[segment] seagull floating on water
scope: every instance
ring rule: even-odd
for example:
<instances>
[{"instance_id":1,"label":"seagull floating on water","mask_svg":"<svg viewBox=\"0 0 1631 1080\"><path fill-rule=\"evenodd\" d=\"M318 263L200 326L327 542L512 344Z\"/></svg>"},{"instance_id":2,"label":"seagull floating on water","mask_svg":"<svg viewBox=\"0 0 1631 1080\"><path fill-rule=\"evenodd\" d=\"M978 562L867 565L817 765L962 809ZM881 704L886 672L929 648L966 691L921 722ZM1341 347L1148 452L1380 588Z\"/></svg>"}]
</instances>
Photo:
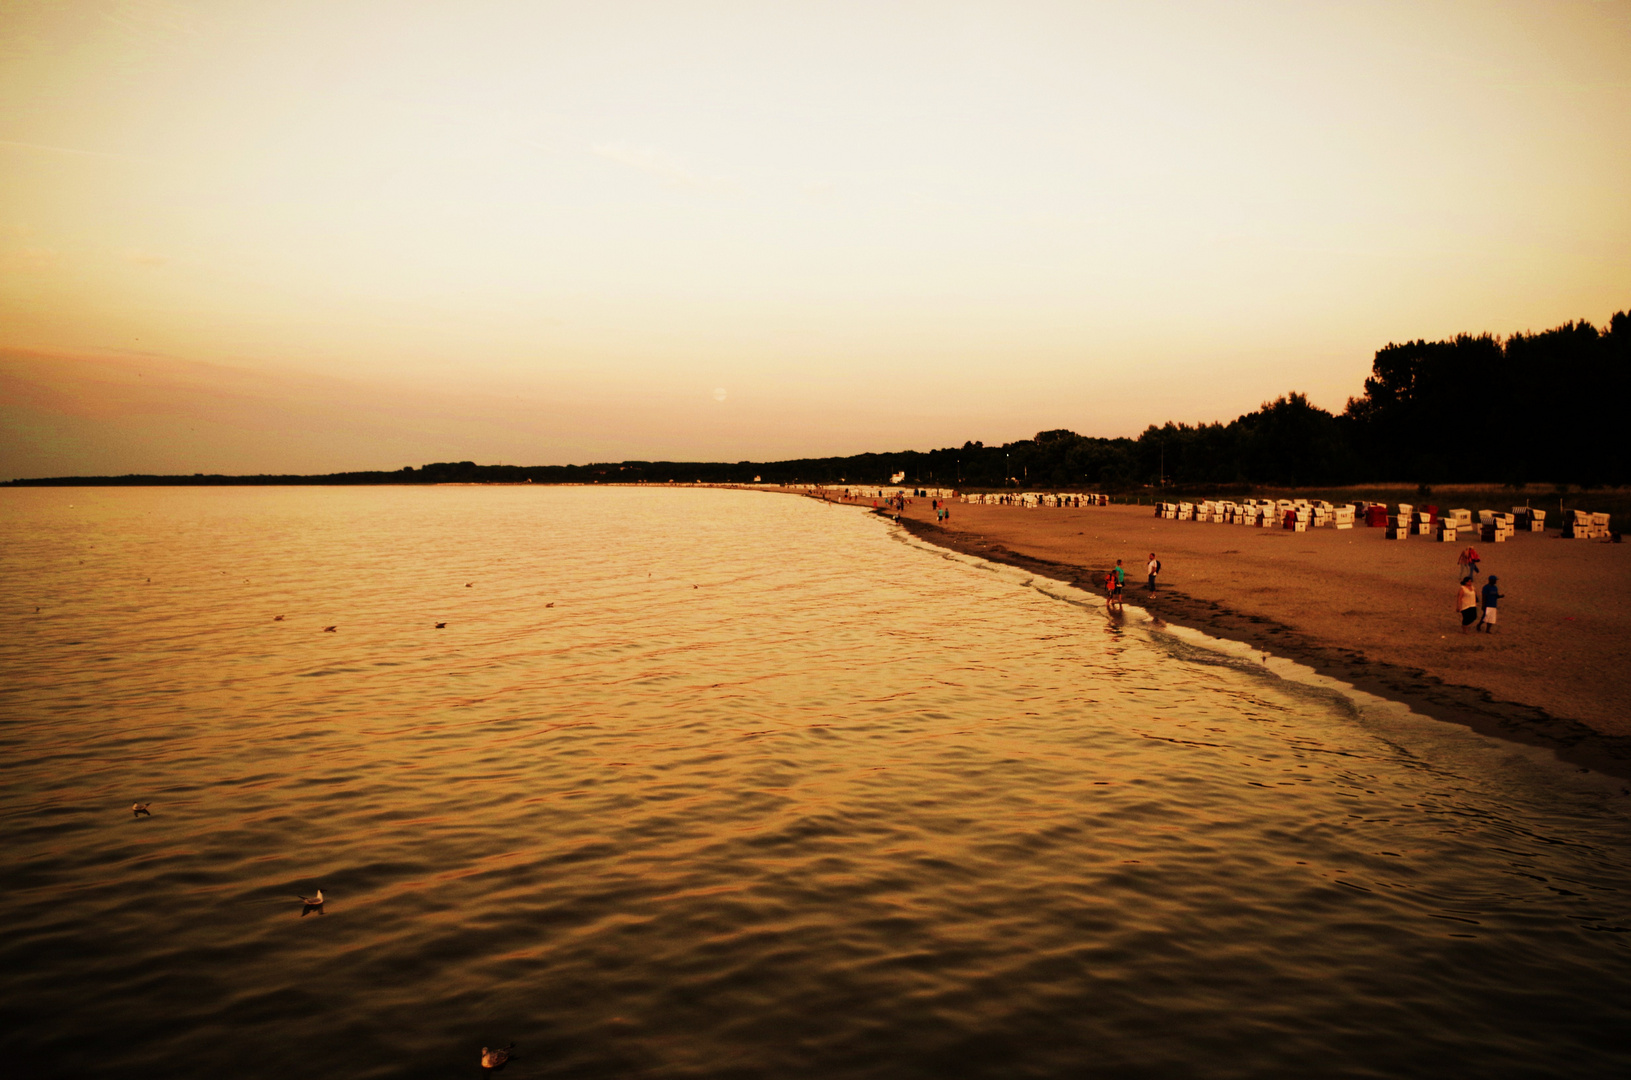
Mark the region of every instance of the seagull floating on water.
<instances>
[{"instance_id":1,"label":"seagull floating on water","mask_svg":"<svg viewBox=\"0 0 1631 1080\"><path fill-rule=\"evenodd\" d=\"M303 908L301 915L302 918L314 910L320 915L324 914L324 906L325 900L320 887L312 898L297 894L298 898L302 900Z\"/></svg>"},{"instance_id":2,"label":"seagull floating on water","mask_svg":"<svg viewBox=\"0 0 1631 1080\"><path fill-rule=\"evenodd\" d=\"M435 628L440 629L446 627L447 623L445 622L439 622L435 624Z\"/></svg>"},{"instance_id":3,"label":"seagull floating on water","mask_svg":"<svg viewBox=\"0 0 1631 1080\"><path fill-rule=\"evenodd\" d=\"M469 588L473 587L473 583L467 583L465 587Z\"/></svg>"},{"instance_id":4,"label":"seagull floating on water","mask_svg":"<svg viewBox=\"0 0 1631 1080\"><path fill-rule=\"evenodd\" d=\"M273 621L284 621L285 616L280 614L275 616Z\"/></svg>"},{"instance_id":5,"label":"seagull floating on water","mask_svg":"<svg viewBox=\"0 0 1631 1080\"><path fill-rule=\"evenodd\" d=\"M484 1070L494 1070L501 1069L510 1059L510 1051L515 1044L511 1042L507 1047L491 1049L483 1047L481 1053L481 1065Z\"/></svg>"},{"instance_id":6,"label":"seagull floating on water","mask_svg":"<svg viewBox=\"0 0 1631 1080\"><path fill-rule=\"evenodd\" d=\"M134 803L132 807L133 817L150 816L150 803Z\"/></svg>"},{"instance_id":7,"label":"seagull floating on water","mask_svg":"<svg viewBox=\"0 0 1631 1080\"><path fill-rule=\"evenodd\" d=\"M338 626L334 625L323 627L324 632L336 632Z\"/></svg>"}]
</instances>

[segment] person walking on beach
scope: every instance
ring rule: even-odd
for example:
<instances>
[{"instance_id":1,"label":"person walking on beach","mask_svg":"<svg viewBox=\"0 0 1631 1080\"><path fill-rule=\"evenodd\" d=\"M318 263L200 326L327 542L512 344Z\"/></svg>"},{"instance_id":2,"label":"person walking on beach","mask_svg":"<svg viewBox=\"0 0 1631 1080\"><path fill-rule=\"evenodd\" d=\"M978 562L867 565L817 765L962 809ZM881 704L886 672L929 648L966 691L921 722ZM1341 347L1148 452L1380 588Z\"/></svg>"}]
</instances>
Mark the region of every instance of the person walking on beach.
<instances>
[{"instance_id":1,"label":"person walking on beach","mask_svg":"<svg viewBox=\"0 0 1631 1080\"><path fill-rule=\"evenodd\" d=\"M1483 614L1477 625L1477 629L1491 634L1497 624L1498 610L1497 605L1499 600L1504 594L1500 593L1497 587L1497 576L1492 574L1482 590L1482 598L1484 607Z\"/></svg>"},{"instance_id":2,"label":"person walking on beach","mask_svg":"<svg viewBox=\"0 0 1631 1080\"><path fill-rule=\"evenodd\" d=\"M1470 576L1463 579L1457 595L1457 609L1462 614L1462 634L1469 633L1478 617L1477 602L1477 593L1473 585L1473 580Z\"/></svg>"},{"instance_id":3,"label":"person walking on beach","mask_svg":"<svg viewBox=\"0 0 1631 1080\"><path fill-rule=\"evenodd\" d=\"M1156 577L1161 568L1161 563L1156 557L1155 553L1151 552L1149 557L1149 561L1147 565L1148 579L1148 592L1154 593L1156 586Z\"/></svg>"},{"instance_id":4,"label":"person walking on beach","mask_svg":"<svg viewBox=\"0 0 1631 1080\"><path fill-rule=\"evenodd\" d=\"M1113 581L1113 594L1118 610L1123 606L1124 589L1126 577L1126 573L1122 564L1122 560L1118 559L1112 571Z\"/></svg>"},{"instance_id":5,"label":"person walking on beach","mask_svg":"<svg viewBox=\"0 0 1631 1080\"><path fill-rule=\"evenodd\" d=\"M1462 571L1462 575L1466 577L1476 577L1479 570L1480 556L1474 548L1470 546L1461 553L1458 559L1458 565Z\"/></svg>"}]
</instances>

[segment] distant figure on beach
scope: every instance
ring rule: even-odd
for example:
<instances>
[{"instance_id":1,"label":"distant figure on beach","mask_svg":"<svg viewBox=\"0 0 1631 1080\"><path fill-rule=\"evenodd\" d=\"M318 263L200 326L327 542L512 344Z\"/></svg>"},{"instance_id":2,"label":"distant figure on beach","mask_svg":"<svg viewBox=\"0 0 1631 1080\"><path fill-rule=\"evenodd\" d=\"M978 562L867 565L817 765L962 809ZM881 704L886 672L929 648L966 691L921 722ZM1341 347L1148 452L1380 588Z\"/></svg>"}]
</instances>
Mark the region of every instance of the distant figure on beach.
<instances>
[{"instance_id":1,"label":"distant figure on beach","mask_svg":"<svg viewBox=\"0 0 1631 1080\"><path fill-rule=\"evenodd\" d=\"M1149 557L1149 561L1147 565L1148 579L1148 591L1152 593L1156 590L1156 577L1161 568L1161 564L1153 551Z\"/></svg>"},{"instance_id":2,"label":"distant figure on beach","mask_svg":"<svg viewBox=\"0 0 1631 1080\"><path fill-rule=\"evenodd\" d=\"M1122 560L1118 559L1112 571L1113 583L1113 596L1118 609L1122 607L1123 602L1126 573L1122 564Z\"/></svg>"},{"instance_id":3,"label":"distant figure on beach","mask_svg":"<svg viewBox=\"0 0 1631 1080\"><path fill-rule=\"evenodd\" d=\"M1458 559L1458 566L1461 570L1462 576L1467 577L1476 577L1479 570L1480 556L1473 547L1469 546L1460 555Z\"/></svg>"},{"instance_id":4,"label":"distant figure on beach","mask_svg":"<svg viewBox=\"0 0 1631 1080\"><path fill-rule=\"evenodd\" d=\"M1473 584L1473 578L1469 576L1463 579L1457 595L1457 610L1461 612L1462 622L1462 634L1468 633L1478 618L1477 599L1477 594Z\"/></svg>"},{"instance_id":5,"label":"distant figure on beach","mask_svg":"<svg viewBox=\"0 0 1631 1080\"><path fill-rule=\"evenodd\" d=\"M1482 598L1484 607L1483 614L1477 625L1477 629L1491 634L1497 624L1498 610L1497 605L1499 600L1504 594L1500 593L1497 587L1497 576L1492 574L1482 590Z\"/></svg>"}]
</instances>

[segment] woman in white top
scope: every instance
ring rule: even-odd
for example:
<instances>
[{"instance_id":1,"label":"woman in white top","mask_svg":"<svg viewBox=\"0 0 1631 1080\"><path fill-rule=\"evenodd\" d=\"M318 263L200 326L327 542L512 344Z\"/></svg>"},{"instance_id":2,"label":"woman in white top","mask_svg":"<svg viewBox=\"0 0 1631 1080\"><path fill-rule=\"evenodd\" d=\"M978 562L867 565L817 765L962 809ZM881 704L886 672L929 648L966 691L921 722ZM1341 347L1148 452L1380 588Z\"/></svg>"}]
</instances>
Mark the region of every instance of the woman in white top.
<instances>
[{"instance_id":1,"label":"woman in white top","mask_svg":"<svg viewBox=\"0 0 1631 1080\"><path fill-rule=\"evenodd\" d=\"M1457 601L1457 608L1460 612L1462 617L1462 634L1468 633L1478 618L1477 596L1472 577L1465 577L1462 582L1458 592Z\"/></svg>"}]
</instances>

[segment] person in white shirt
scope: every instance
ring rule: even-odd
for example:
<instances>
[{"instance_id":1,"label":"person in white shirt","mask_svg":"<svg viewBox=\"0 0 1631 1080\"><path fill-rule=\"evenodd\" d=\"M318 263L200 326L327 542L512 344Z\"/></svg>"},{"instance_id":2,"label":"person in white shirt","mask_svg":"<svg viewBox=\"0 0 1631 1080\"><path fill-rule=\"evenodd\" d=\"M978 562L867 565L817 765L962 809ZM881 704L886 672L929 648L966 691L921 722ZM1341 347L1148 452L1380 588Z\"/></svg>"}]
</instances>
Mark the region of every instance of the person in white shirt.
<instances>
[{"instance_id":1,"label":"person in white shirt","mask_svg":"<svg viewBox=\"0 0 1631 1080\"><path fill-rule=\"evenodd\" d=\"M1156 577L1161 568L1161 563L1156 557L1155 553L1151 552L1149 557L1149 561L1147 565L1148 579L1148 591L1154 593L1156 585Z\"/></svg>"},{"instance_id":2,"label":"person in white shirt","mask_svg":"<svg viewBox=\"0 0 1631 1080\"><path fill-rule=\"evenodd\" d=\"M1462 583L1458 591L1456 603L1462 618L1462 634L1470 632L1478 617L1477 600L1477 593L1474 587L1473 578L1468 577L1463 579Z\"/></svg>"}]
</instances>

